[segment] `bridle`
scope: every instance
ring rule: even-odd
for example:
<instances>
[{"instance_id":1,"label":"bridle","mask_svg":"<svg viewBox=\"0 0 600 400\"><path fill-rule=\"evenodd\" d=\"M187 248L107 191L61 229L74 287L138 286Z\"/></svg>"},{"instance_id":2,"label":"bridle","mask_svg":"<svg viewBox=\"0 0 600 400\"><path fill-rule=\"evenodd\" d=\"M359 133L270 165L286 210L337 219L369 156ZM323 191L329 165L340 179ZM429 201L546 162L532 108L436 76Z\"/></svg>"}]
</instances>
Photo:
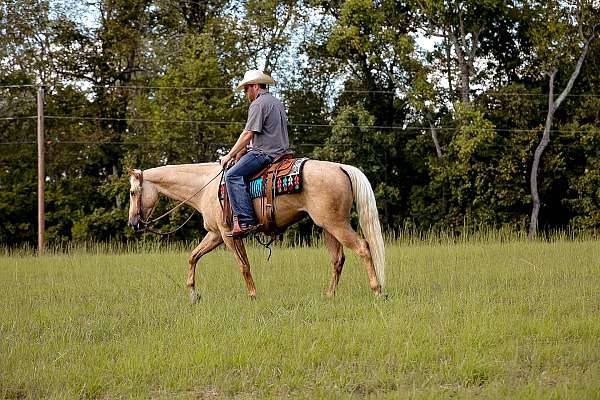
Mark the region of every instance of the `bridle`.
<instances>
[{"instance_id":1,"label":"bridle","mask_svg":"<svg viewBox=\"0 0 600 400\"><path fill-rule=\"evenodd\" d=\"M213 181L224 173L224 169L221 169L218 174L213 177L203 186L197 191L186 199L182 201L174 207L169 210L158 217L150 220L150 218L159 202L157 201L150 211L146 219L143 218L142 209L143 174L143 171L140 170L139 174L136 173L135 177L139 180L139 191L137 199L138 212L140 219L143 224L143 228L142 231L146 231L160 235L169 235L177 231L187 224L197 210L195 208L188 218L178 227L168 232L157 231L150 227L150 225L158 221L172 213L190 200L198 194L204 189Z\"/></svg>"}]
</instances>

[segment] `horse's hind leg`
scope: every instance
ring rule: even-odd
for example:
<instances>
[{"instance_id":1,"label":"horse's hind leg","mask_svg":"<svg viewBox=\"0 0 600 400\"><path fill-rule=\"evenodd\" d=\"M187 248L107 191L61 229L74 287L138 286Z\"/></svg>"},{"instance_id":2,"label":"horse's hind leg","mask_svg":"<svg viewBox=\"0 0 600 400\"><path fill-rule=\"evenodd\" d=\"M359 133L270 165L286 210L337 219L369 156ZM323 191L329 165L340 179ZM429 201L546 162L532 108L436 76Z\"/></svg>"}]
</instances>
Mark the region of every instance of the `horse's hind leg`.
<instances>
[{"instance_id":1,"label":"horse's hind leg","mask_svg":"<svg viewBox=\"0 0 600 400\"><path fill-rule=\"evenodd\" d=\"M324 230L324 239L325 245L331 257L332 271L331 282L330 280L329 286L326 292L327 297L334 297L336 290L344 264L345 258L342 244L330 233L326 230Z\"/></svg>"},{"instance_id":2,"label":"horse's hind leg","mask_svg":"<svg viewBox=\"0 0 600 400\"><path fill-rule=\"evenodd\" d=\"M244 244L241 239L233 239L225 236L224 240L226 245L233 253L240 267L240 271L243 275L248 293L251 299L256 299L256 288L252 276L250 272L250 266Z\"/></svg>"},{"instance_id":3,"label":"horse's hind leg","mask_svg":"<svg viewBox=\"0 0 600 400\"><path fill-rule=\"evenodd\" d=\"M198 260L204 255L208 253L223 243L223 239L219 233L209 232L208 233L196 248L192 252L189 258L189 266L188 275L186 283L187 287L190 289L190 302L195 303L199 297L195 289L195 271Z\"/></svg>"},{"instance_id":4,"label":"horse's hind leg","mask_svg":"<svg viewBox=\"0 0 600 400\"><path fill-rule=\"evenodd\" d=\"M340 242L345 246L351 248L362 260L367 272L370 286L376 296L381 296L381 288L378 282L376 273L368 243L357 234L347 221L338 225L330 225L323 227L328 231Z\"/></svg>"}]
</instances>

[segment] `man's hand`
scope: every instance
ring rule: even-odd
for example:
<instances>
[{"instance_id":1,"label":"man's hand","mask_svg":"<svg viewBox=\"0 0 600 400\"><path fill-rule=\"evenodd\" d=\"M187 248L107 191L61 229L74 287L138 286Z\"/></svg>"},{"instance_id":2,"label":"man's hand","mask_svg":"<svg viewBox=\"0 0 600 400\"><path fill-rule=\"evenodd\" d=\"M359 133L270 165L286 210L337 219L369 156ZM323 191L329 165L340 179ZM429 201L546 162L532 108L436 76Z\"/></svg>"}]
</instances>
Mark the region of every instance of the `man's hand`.
<instances>
[{"instance_id":1,"label":"man's hand","mask_svg":"<svg viewBox=\"0 0 600 400\"><path fill-rule=\"evenodd\" d=\"M234 163L234 159L232 158L230 154L227 154L221 158L220 163L223 168L229 167L230 166Z\"/></svg>"}]
</instances>

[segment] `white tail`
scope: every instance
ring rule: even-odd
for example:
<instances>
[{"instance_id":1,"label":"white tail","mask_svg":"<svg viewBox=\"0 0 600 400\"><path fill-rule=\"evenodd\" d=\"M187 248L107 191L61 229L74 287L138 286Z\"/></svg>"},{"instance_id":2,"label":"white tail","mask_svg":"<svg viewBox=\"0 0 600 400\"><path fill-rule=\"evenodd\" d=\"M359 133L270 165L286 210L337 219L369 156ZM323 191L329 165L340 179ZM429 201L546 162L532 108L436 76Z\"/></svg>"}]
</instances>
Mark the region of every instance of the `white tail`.
<instances>
[{"instance_id":1,"label":"white tail","mask_svg":"<svg viewBox=\"0 0 600 400\"><path fill-rule=\"evenodd\" d=\"M369 245L371 255L377 275L378 282L383 291L385 284L385 254L384 243L377 210L375 196L370 183L365 175L357 168L352 166L340 164L340 166L348 175L351 181L358 212L360 226L366 241Z\"/></svg>"}]
</instances>

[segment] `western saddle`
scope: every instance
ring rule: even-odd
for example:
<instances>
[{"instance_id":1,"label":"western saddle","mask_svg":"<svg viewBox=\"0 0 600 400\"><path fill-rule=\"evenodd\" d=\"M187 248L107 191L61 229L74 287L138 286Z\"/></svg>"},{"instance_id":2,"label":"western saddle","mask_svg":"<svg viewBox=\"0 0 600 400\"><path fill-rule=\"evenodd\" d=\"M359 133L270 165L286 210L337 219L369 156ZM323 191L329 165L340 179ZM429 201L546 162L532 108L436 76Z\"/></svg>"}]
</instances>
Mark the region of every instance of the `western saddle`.
<instances>
[{"instance_id":1,"label":"western saddle","mask_svg":"<svg viewBox=\"0 0 600 400\"><path fill-rule=\"evenodd\" d=\"M287 154L280 157L264 168L248 178L247 181L251 196L251 198L260 198L260 207L255 207L257 222L262 225L261 232L274 236L283 233L284 229L278 228L275 221L275 199L277 195L296 193L302 191L302 178L301 173L303 165L307 158L293 158L291 154ZM225 185L224 179L222 178L219 193L219 197L223 211L224 222L229 226L233 226L233 213Z\"/></svg>"}]
</instances>

